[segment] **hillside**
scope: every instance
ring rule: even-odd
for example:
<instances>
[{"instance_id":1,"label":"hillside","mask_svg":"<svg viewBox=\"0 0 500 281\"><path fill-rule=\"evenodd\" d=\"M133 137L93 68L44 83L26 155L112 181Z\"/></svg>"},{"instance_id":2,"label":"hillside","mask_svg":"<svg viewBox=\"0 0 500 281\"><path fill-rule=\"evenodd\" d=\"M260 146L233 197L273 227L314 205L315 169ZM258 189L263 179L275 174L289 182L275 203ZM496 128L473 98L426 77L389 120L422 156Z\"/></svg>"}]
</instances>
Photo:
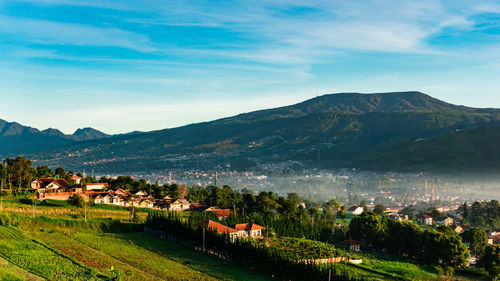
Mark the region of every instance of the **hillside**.
<instances>
[{"instance_id":1,"label":"hillside","mask_svg":"<svg viewBox=\"0 0 500 281\"><path fill-rule=\"evenodd\" d=\"M41 131L35 128L24 126L15 122L8 122L0 119L0 155L7 156L15 156L19 154L23 154L44 151L63 145L67 145L79 141L99 139L108 137L109 136L97 130L91 128L79 129L72 135L67 135L56 129L51 128Z\"/></svg>"},{"instance_id":2,"label":"hillside","mask_svg":"<svg viewBox=\"0 0 500 281\"><path fill-rule=\"evenodd\" d=\"M466 130L493 124L500 124L500 109L477 109L449 104L418 92L401 92L377 94L334 94L321 96L298 104L279 108L253 112L213 121L189 125L172 129L118 136L97 140L76 143L57 150L47 151L34 157L50 164L56 158L58 163L77 168L89 166L108 171L143 171L176 167L197 168L201 165L210 164L225 166L250 160L247 166L252 167L256 162L265 163L292 160L304 161L310 166L333 167L357 167L360 159L376 150L384 149L400 143L422 138L429 139L448 134L457 130Z\"/></svg>"},{"instance_id":3,"label":"hillside","mask_svg":"<svg viewBox=\"0 0 500 281\"><path fill-rule=\"evenodd\" d=\"M500 170L500 130L500 126L488 126L470 130L454 132L434 139L406 142L371 155L362 161L362 165L372 169L395 170L423 170L439 168L439 170L454 172L463 170L463 167L467 167L469 171L479 172L481 171L488 172L492 170Z\"/></svg>"}]
</instances>

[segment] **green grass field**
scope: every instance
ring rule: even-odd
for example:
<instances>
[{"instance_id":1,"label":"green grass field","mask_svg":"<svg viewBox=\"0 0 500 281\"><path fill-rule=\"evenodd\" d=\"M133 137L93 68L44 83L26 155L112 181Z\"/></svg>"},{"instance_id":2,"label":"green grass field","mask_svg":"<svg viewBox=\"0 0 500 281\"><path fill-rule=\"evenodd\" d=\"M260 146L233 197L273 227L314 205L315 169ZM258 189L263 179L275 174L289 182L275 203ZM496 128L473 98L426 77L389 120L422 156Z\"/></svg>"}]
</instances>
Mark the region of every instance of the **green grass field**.
<instances>
[{"instance_id":1,"label":"green grass field","mask_svg":"<svg viewBox=\"0 0 500 281\"><path fill-rule=\"evenodd\" d=\"M96 271L81 265L68 258L37 242L26 236L18 230L12 227L4 226L0 226L0 255L11 263L43 278L51 280L103 280L103 277L98 276Z\"/></svg>"}]
</instances>

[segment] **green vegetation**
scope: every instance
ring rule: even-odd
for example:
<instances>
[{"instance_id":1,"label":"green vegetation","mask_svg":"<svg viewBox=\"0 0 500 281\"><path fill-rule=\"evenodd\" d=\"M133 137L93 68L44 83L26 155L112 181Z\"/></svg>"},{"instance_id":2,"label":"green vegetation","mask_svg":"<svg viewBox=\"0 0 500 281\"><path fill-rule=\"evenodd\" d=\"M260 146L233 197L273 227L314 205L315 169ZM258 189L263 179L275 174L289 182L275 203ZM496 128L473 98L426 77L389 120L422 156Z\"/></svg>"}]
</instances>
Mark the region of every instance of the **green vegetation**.
<instances>
[{"instance_id":1,"label":"green vegetation","mask_svg":"<svg viewBox=\"0 0 500 281\"><path fill-rule=\"evenodd\" d=\"M497 124L455 132L450 132L446 135L425 140L413 141L407 141L397 145L372 154L362 160L362 167L375 170L410 171L421 170L425 170L434 172L439 171L450 173L460 172L466 168L469 173L473 171L482 173L496 171L500 170L500 148L497 144L500 139L500 128Z\"/></svg>"},{"instance_id":2,"label":"green vegetation","mask_svg":"<svg viewBox=\"0 0 500 281\"><path fill-rule=\"evenodd\" d=\"M143 234L141 224L123 223L117 220L101 219L90 219L85 223L82 218L65 218L64 213L54 212L49 216L38 216L34 218L23 214L11 214L3 212L0 217L3 226L0 226L0 256L19 267L44 278L55 280L93 280L115 278L123 280L268 280L266 276L257 274L216 258L204 255L176 243L167 241ZM76 207L57 207L48 204L40 208L52 209L67 208L71 209ZM10 199L6 203L22 206L19 199ZM129 210L114 210L126 216ZM3 269L13 274L9 269Z\"/></svg>"},{"instance_id":3,"label":"green vegetation","mask_svg":"<svg viewBox=\"0 0 500 281\"><path fill-rule=\"evenodd\" d=\"M460 207L460 211L464 219L464 224L470 224L471 226L489 230L498 229L500 228L500 203L496 200L489 201L485 201L481 202L477 201L473 203L470 207L465 203Z\"/></svg>"},{"instance_id":4,"label":"green vegetation","mask_svg":"<svg viewBox=\"0 0 500 281\"><path fill-rule=\"evenodd\" d=\"M371 211L365 211L361 215L354 218L349 225L349 233L353 238L363 242L367 246L371 247L380 251L384 251L416 261L425 264L443 264L448 266L461 267L465 267L469 256L469 252L460 238L455 235L448 236L433 229L428 229L424 230L414 223L410 222L400 222L392 220L388 220L384 217L380 217ZM403 237L406 239L393 239L396 237Z\"/></svg>"},{"instance_id":5,"label":"green vegetation","mask_svg":"<svg viewBox=\"0 0 500 281\"><path fill-rule=\"evenodd\" d=\"M0 269L0 280L9 281L21 281L25 280L23 279L18 275L14 273L8 271L4 269Z\"/></svg>"},{"instance_id":6,"label":"green vegetation","mask_svg":"<svg viewBox=\"0 0 500 281\"><path fill-rule=\"evenodd\" d=\"M98 280L104 277L97 272L63 255L57 251L38 242L26 236L16 229L8 226L0 226L0 256L8 260L12 263L44 278L55 280Z\"/></svg>"},{"instance_id":7,"label":"green vegetation","mask_svg":"<svg viewBox=\"0 0 500 281\"><path fill-rule=\"evenodd\" d=\"M49 150L35 157L48 163L82 168L84 162L105 159L120 159L96 165L96 169L110 172L147 171L177 167L202 168L204 164L225 166L230 165L236 170L255 168L255 157L262 161L303 160L312 165L326 167L349 167L364 166L364 156L374 150L406 143L400 152L389 150L383 161L377 162L375 158L368 162L382 168L404 168L406 164L429 169L438 169L453 165L458 168L478 165L470 160L474 159L474 151L465 150L471 158L466 161L449 161L461 159L453 153L464 149L483 147L481 143L456 147L460 150L448 147L449 143L439 141L440 149L420 149L409 158L404 153L412 151L407 142L419 139L431 139L459 131L500 124L499 110L475 109L448 104L417 92L368 95L352 94L326 95L295 105L243 114L210 122L199 123L176 128L144 133L126 135L78 143ZM189 158L181 161L157 161L184 155L196 157L201 154L212 155L201 160ZM486 144L484 151L498 152L494 141ZM490 158L485 154L477 160L497 159L493 154ZM426 167L426 160L434 160ZM402 158L390 157L396 154ZM61 157L61 155L73 155L70 157ZM131 151L135 156L131 160ZM442 148L446 149L443 157ZM317 159L321 151L321 159Z\"/></svg>"}]
</instances>

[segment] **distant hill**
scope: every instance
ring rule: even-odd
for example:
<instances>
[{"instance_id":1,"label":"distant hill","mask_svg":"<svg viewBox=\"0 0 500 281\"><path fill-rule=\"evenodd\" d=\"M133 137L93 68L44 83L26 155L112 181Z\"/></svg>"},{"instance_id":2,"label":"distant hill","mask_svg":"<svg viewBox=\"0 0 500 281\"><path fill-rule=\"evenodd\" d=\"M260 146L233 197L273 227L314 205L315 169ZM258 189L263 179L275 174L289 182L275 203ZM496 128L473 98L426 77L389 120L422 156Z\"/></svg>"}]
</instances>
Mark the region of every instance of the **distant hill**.
<instances>
[{"instance_id":1,"label":"distant hill","mask_svg":"<svg viewBox=\"0 0 500 281\"><path fill-rule=\"evenodd\" d=\"M72 136L74 140L81 141L85 141L89 140L102 139L111 136L95 129L88 127L86 128L80 128L75 131Z\"/></svg>"},{"instance_id":2,"label":"distant hill","mask_svg":"<svg viewBox=\"0 0 500 281\"><path fill-rule=\"evenodd\" d=\"M199 168L208 165L225 167L245 163L249 168L259 163L272 163L292 160L300 161L311 167L358 167L365 158L377 151L391 148L395 145L418 139L430 139L446 135L459 130L467 130L490 125L500 125L500 109L478 109L446 103L419 92L397 92L395 93L367 94L349 93L324 95L294 105L242 114L232 117L165 130L116 136L96 140L73 143L55 150L48 150L34 156L46 163L57 160L68 166L91 166L104 171L144 171L174 167Z\"/></svg>"},{"instance_id":3,"label":"distant hill","mask_svg":"<svg viewBox=\"0 0 500 281\"><path fill-rule=\"evenodd\" d=\"M465 166L470 171L479 172L481 171L488 172L492 170L500 171L500 126L488 126L469 130L453 132L444 136L432 139L424 139L405 142L370 155L361 161L361 166L373 169L404 171L433 170L453 172L463 171Z\"/></svg>"},{"instance_id":4,"label":"distant hill","mask_svg":"<svg viewBox=\"0 0 500 281\"><path fill-rule=\"evenodd\" d=\"M46 151L57 147L71 144L79 141L101 139L110 136L97 130L90 128L78 129L74 135L67 135L56 129L51 128L41 131L37 129L19 124L15 122L8 122L0 119L0 155L13 157L19 154L33 153Z\"/></svg>"}]
</instances>

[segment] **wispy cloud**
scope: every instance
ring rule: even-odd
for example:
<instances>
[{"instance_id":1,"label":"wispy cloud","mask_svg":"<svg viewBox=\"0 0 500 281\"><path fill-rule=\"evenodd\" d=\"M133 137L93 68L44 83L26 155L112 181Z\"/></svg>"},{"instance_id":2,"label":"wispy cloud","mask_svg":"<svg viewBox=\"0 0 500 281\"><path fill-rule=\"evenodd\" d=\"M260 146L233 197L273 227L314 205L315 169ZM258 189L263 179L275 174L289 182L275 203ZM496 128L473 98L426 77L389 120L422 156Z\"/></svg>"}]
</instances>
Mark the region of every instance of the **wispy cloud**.
<instances>
[{"instance_id":1,"label":"wispy cloud","mask_svg":"<svg viewBox=\"0 0 500 281\"><path fill-rule=\"evenodd\" d=\"M103 46L127 48L143 52L156 51L152 43L146 35L126 31L116 28L101 28L93 26L81 24L74 24L35 19L0 16L0 33L7 34L11 36L10 40L15 39L20 42L24 42L51 45Z\"/></svg>"}]
</instances>

